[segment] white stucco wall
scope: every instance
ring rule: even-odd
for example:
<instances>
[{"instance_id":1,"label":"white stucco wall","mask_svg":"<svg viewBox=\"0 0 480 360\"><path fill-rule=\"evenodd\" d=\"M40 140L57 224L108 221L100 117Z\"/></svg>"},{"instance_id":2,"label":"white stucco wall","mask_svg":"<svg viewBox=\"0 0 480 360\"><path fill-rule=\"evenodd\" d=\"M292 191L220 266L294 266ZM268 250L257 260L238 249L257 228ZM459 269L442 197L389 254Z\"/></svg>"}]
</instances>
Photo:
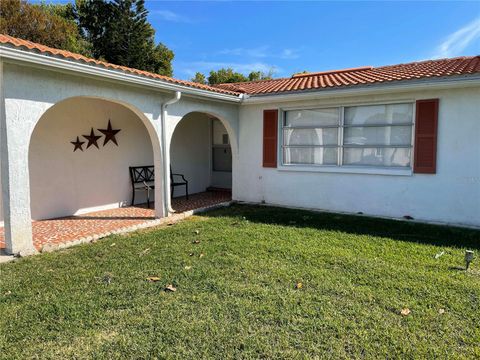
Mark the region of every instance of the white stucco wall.
<instances>
[{"instance_id":1,"label":"white stucco wall","mask_svg":"<svg viewBox=\"0 0 480 360\"><path fill-rule=\"evenodd\" d=\"M167 144L167 148L170 146L172 138L175 134L174 133L185 117L193 111L208 114L208 117L217 119L221 122L229 136L230 145L232 153L232 172L225 177L222 178L210 176L209 186L228 187L232 186L232 197L237 190L231 185L232 183L230 179L236 177L239 149L238 142L239 130L238 105L219 102L215 103L199 99L192 99L187 102L181 100L170 107L169 108L166 124ZM209 128L209 149L211 145L211 131ZM211 161L211 148L209 151L209 161ZM209 166L211 173L211 163Z\"/></svg>"},{"instance_id":2,"label":"white stucco wall","mask_svg":"<svg viewBox=\"0 0 480 360\"><path fill-rule=\"evenodd\" d=\"M120 86L115 83L91 78L24 66L9 64L4 64L5 121L6 125L8 144L1 146L9 150L9 159L2 159L2 180L5 180L5 166L9 165L12 178L9 185L4 183L2 196L8 204L7 190L10 190L10 203L11 213L18 223L11 227L17 229L27 229L32 216L31 211L29 163L29 153L30 140L34 130L39 121L47 111L63 101L70 98L79 97L97 98L120 104L135 113L136 117L140 120L148 134L156 163L161 165L161 151L158 133L161 108L161 102L169 98L172 94L157 93L129 85ZM161 175L155 192L156 200L162 202ZM72 109L76 113L77 118L82 118L83 114L88 115L89 107L80 110ZM163 215L163 206L156 206L157 217ZM158 173L161 174L161 167L158 165ZM36 203L32 204L32 208L37 207ZM83 120L91 121L84 116ZM75 197L74 193L68 195Z\"/></svg>"},{"instance_id":3,"label":"white stucco wall","mask_svg":"<svg viewBox=\"0 0 480 360\"><path fill-rule=\"evenodd\" d=\"M238 105L209 99L204 100L184 95L179 103L169 106L167 110L166 144L161 144L161 114L162 104L173 97L173 92L157 89L142 87L124 82L106 80L98 77L32 66L28 64L19 62L15 64L2 62L2 83L0 96L2 100L1 115L2 121L0 141L1 148L2 188L2 199L4 215L9 220L5 222L5 231L7 251L13 253L32 247L30 183L29 165L28 164L30 139L36 125L45 112L61 101L74 97L82 97L97 98L117 103L129 109L140 119L148 134L152 145L157 183L155 189L156 215L160 217L165 215L162 177L162 147L169 148L171 136L176 125L184 115L196 111L202 111L218 115L226 122L236 145L238 125Z\"/></svg>"},{"instance_id":4,"label":"white stucco wall","mask_svg":"<svg viewBox=\"0 0 480 360\"><path fill-rule=\"evenodd\" d=\"M170 149L171 165L173 173L178 173L183 174L189 183L189 193L191 194L205 191L210 185L210 179L211 163L210 159L211 153L210 119L205 114L199 113L192 113L185 116L183 120L178 124L173 134ZM174 197L185 196L185 186L174 188Z\"/></svg>"},{"instance_id":5,"label":"white stucco wall","mask_svg":"<svg viewBox=\"0 0 480 360\"><path fill-rule=\"evenodd\" d=\"M203 192L209 187L231 188L231 179L232 173L213 171L212 166L212 141L214 136L212 126L212 117L204 113L194 112L186 115L176 126L172 138L170 148L170 161L173 172L184 174L189 183L189 193L194 193ZM174 188L174 197L185 196L185 189L183 186ZM218 127L220 132L218 136L228 133L221 122Z\"/></svg>"},{"instance_id":6,"label":"white stucco wall","mask_svg":"<svg viewBox=\"0 0 480 360\"><path fill-rule=\"evenodd\" d=\"M240 114L239 144L240 152L237 171L234 177L234 199L253 202L265 201L266 203L353 213L360 212L366 214L393 217L412 216L416 219L469 225L480 226L480 117L480 88L461 89L387 95L324 99L315 101L261 105L241 105ZM419 174L404 176L340 173L330 173L307 171L287 171L286 170L262 168L262 118L264 109L303 106L312 107L396 101L411 101L428 98L440 98L437 161L437 173L433 175Z\"/></svg>"},{"instance_id":7,"label":"white stucco wall","mask_svg":"<svg viewBox=\"0 0 480 360\"><path fill-rule=\"evenodd\" d=\"M150 139L155 139L155 144L151 144L157 157L157 166L161 161L160 126L161 104L172 98L173 92L153 91L149 89L63 73L10 64L4 64L4 83L6 114L6 120L14 136L10 136L13 142L10 146L18 160L15 164L21 172L18 176L30 178L28 174L28 158L30 137L36 125L44 114L56 104L73 97L99 98L115 102L135 111L135 115L143 117L141 122L144 126ZM214 115L221 119L228 128L232 143L237 144L238 124L238 105L228 103L183 96L179 102L168 107L166 125L167 143L164 147L169 148L173 132L184 116L193 112L202 112ZM89 109L88 105L80 111L73 111L73 116L84 121L90 121L87 117ZM30 203L29 197L21 195L20 203ZM156 190L156 195L162 192L160 185ZM106 112L102 110L100 112L104 117ZM207 139L211 140L209 132ZM102 123L102 127L107 125ZM152 158L149 163L153 162Z\"/></svg>"},{"instance_id":8,"label":"white stucco wall","mask_svg":"<svg viewBox=\"0 0 480 360\"><path fill-rule=\"evenodd\" d=\"M211 186L216 188L225 189L231 189L232 187L232 173L230 172L226 172L212 171Z\"/></svg>"},{"instance_id":9,"label":"white stucco wall","mask_svg":"<svg viewBox=\"0 0 480 360\"><path fill-rule=\"evenodd\" d=\"M153 165L153 150L146 128L135 114L121 105L103 100L83 98L70 98L50 108L37 125L32 136L29 152L29 160L31 200L31 219L43 219L83 213L90 211L130 205L132 192L128 168L130 166ZM122 129L116 136L119 147L110 142L103 146L103 137L98 140L99 150L94 145L86 149L87 141L80 135L89 134L93 126L96 135L103 135L97 129L105 129L110 118L113 129ZM73 152L73 145L69 142L75 140L78 135L84 143L84 151ZM141 203L145 201L144 193L136 192L136 203Z\"/></svg>"},{"instance_id":10,"label":"white stucco wall","mask_svg":"<svg viewBox=\"0 0 480 360\"><path fill-rule=\"evenodd\" d=\"M213 160L214 157L212 156L211 186L213 187L225 189L232 189L232 172L224 171L214 171ZM224 139L224 136L226 136L230 143L228 133L224 125L220 121L216 119L212 119L211 126L212 124L212 144L216 145L214 144L227 145L223 143ZM230 145L226 148L221 150L231 151Z\"/></svg>"},{"instance_id":11,"label":"white stucco wall","mask_svg":"<svg viewBox=\"0 0 480 360\"><path fill-rule=\"evenodd\" d=\"M4 217L3 204L2 197L2 193L0 190L0 227L3 227L4 225ZM0 170L0 188L1 186L1 168Z\"/></svg>"}]
</instances>

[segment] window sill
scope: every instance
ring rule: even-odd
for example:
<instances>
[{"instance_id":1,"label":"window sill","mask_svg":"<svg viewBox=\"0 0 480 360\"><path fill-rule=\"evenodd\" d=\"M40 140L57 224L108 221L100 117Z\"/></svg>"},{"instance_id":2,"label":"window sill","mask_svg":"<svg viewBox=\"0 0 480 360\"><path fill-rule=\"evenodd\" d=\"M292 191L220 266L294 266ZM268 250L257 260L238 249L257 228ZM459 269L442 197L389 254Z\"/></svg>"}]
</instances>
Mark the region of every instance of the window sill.
<instances>
[{"instance_id":1,"label":"window sill","mask_svg":"<svg viewBox=\"0 0 480 360\"><path fill-rule=\"evenodd\" d=\"M392 168L368 167L342 166L344 167L334 166L316 166L294 165L281 165L277 168L279 171L304 172L333 173L356 174L379 175L402 176L412 176L413 174L412 169L408 168L409 169Z\"/></svg>"}]
</instances>

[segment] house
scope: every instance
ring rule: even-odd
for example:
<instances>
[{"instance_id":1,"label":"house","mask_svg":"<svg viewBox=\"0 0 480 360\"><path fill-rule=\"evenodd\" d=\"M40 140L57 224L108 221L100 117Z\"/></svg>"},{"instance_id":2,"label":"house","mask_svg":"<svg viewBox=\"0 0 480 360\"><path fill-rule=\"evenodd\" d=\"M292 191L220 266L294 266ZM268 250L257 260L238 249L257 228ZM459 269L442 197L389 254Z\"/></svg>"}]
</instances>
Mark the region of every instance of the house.
<instances>
[{"instance_id":1,"label":"house","mask_svg":"<svg viewBox=\"0 0 480 360\"><path fill-rule=\"evenodd\" d=\"M155 215L163 218L170 213L170 171L184 173L189 180L191 193L203 191L208 187L231 188L233 200L398 218L409 215L416 220L480 227L480 57L464 57L379 67L364 67L295 75L290 78L209 86L171 78L111 64L7 36L0 35L0 75L2 216L4 220L7 251L13 253L32 247L32 220L52 218L129 204L131 197L128 166L155 164ZM184 191L175 188L178 197Z\"/></svg>"}]
</instances>

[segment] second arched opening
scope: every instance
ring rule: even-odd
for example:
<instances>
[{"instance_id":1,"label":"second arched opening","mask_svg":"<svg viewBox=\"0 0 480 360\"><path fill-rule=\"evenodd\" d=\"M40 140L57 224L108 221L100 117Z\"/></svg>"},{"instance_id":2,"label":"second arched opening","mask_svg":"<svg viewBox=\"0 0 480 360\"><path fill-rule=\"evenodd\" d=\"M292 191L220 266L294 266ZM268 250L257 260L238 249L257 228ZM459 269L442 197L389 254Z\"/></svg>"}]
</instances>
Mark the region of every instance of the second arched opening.
<instances>
[{"instance_id":1,"label":"second arched opening","mask_svg":"<svg viewBox=\"0 0 480 360\"><path fill-rule=\"evenodd\" d=\"M199 203L193 207L209 206L213 203L231 200L232 178L232 151L230 135L222 121L213 115L201 112L191 112L183 117L174 130L170 144L171 185L172 206L175 211L182 211L188 203L190 208L193 201ZM181 184L188 181L188 187ZM187 200L187 190L189 195Z\"/></svg>"}]
</instances>

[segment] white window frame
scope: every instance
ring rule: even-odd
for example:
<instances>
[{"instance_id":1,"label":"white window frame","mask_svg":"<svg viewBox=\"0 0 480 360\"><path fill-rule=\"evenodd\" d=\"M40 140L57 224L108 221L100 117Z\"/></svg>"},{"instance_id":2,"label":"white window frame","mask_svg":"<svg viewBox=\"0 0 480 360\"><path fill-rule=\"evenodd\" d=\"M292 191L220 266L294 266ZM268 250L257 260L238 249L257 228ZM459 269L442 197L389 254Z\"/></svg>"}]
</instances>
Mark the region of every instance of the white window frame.
<instances>
[{"instance_id":1,"label":"white window frame","mask_svg":"<svg viewBox=\"0 0 480 360\"><path fill-rule=\"evenodd\" d=\"M283 107L279 109L278 130L278 170L283 171L314 172L337 173L372 174L383 175L390 175L413 176L414 145L416 104L415 100L409 99L402 100L355 103L323 105L319 106ZM344 132L345 126L344 122L345 108L357 106L388 105L393 105L395 104L412 104L412 120L410 123L394 124L374 124L378 127L387 126L411 126L411 138L410 145L399 145L394 147L407 148L411 149L409 167L395 167L373 166L364 165L360 166L356 165L343 165L343 156L344 148L353 147L392 147L379 145L372 146L361 146L349 145L345 146L344 141ZM332 126L324 126L322 127L338 128L337 161L337 165L330 164L326 165L318 164L286 164L284 161L284 129L301 128L301 127L295 127L285 126L286 114L287 111L301 110L315 110L328 109L330 108L338 108L340 114L338 127ZM367 127L364 125L349 125L346 127ZM307 126L302 128L319 128ZM373 127L375 125L366 125Z\"/></svg>"}]
</instances>

